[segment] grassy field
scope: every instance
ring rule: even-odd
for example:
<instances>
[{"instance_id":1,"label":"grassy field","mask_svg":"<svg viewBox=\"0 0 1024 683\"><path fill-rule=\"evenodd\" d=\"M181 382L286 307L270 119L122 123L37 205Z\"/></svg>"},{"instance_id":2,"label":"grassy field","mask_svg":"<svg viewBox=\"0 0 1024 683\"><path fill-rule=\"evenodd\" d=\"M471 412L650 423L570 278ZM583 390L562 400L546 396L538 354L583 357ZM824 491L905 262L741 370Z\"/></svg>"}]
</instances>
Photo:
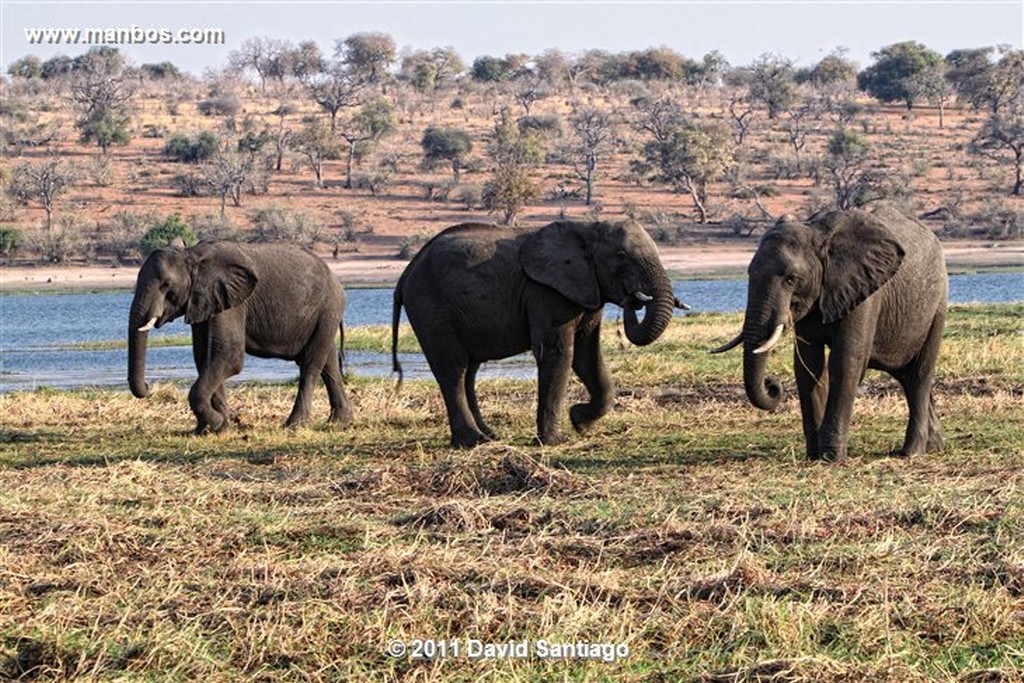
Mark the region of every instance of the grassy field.
<instances>
[{"instance_id":1,"label":"grassy field","mask_svg":"<svg viewBox=\"0 0 1024 683\"><path fill-rule=\"evenodd\" d=\"M388 381L355 378L349 385L358 420L346 430L325 427L326 395L318 390L317 422L305 429L283 430L295 387L251 384L228 391L240 424L225 435L193 438L185 386L160 385L148 402L111 389L0 394L0 677L95 680L314 681L367 680L1020 681L1024 654L1024 305L954 307L947 328L936 396L948 444L944 453L903 460L886 455L902 441L907 409L894 381L870 372L855 410L848 466L805 463L797 403L792 395L776 413L750 408L742 393L740 355L710 356L704 351L734 336L739 315L697 315L677 319L661 341L642 349L628 346L610 325L604 339L619 393L616 409L593 431L558 447L533 447L534 383L526 381L481 381L481 406L504 441L466 452L448 450L443 405L432 381L408 381L397 396ZM546 641L620 644L616 659L470 659L472 640L495 644ZM425 660L388 656L388 641L447 640L449 657ZM384 328L350 330L347 341L360 348L386 348ZM793 388L789 354L776 353L769 365Z\"/></svg>"}]
</instances>

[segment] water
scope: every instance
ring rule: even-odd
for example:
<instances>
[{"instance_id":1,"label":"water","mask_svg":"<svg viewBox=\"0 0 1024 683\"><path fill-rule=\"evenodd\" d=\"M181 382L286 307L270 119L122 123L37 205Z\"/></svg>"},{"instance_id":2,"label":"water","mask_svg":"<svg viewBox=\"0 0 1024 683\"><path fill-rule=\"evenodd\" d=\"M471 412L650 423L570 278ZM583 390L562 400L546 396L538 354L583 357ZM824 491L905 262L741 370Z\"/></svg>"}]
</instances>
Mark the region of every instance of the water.
<instances>
[{"instance_id":1,"label":"water","mask_svg":"<svg viewBox=\"0 0 1024 683\"><path fill-rule=\"evenodd\" d=\"M0 392L44 386L65 387L96 385L120 385L126 388L126 349L80 350L69 347L88 342L121 341L126 338L131 292L45 295L20 294L0 295ZM950 276L950 303L998 303L1024 300L1024 273L986 273ZM741 311L745 307L746 280L695 280L674 282L675 293L697 312L720 312ZM348 289L345 327L390 324L393 289ZM153 381L193 381L196 375L190 346L161 347L149 345L146 378ZM297 377L297 367L293 362L247 356L243 372L235 380L289 381ZM346 371L362 376L388 376L392 370L388 354L351 351L346 353ZM480 377L532 377L536 373L531 359L526 355L486 364L481 370ZM420 354L399 354L407 377L429 376L429 370ZM150 339L190 335L190 327L179 320L151 332ZM622 314L617 306L605 306L605 317L612 320Z\"/></svg>"}]
</instances>

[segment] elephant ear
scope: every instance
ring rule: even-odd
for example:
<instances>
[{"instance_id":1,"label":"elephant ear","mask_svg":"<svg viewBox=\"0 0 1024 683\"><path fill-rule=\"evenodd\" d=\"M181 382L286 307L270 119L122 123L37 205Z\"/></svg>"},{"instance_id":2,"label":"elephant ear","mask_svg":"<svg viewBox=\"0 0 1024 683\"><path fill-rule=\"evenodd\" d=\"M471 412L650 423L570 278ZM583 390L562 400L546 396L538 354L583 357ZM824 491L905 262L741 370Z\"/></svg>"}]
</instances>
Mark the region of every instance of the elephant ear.
<instances>
[{"instance_id":1,"label":"elephant ear","mask_svg":"<svg viewBox=\"0 0 1024 683\"><path fill-rule=\"evenodd\" d=\"M528 236L519 252L520 264L529 278L554 289L570 300L587 309L593 310L599 308L602 303L595 270L587 252L586 244L583 238L571 224L553 223Z\"/></svg>"},{"instance_id":2,"label":"elephant ear","mask_svg":"<svg viewBox=\"0 0 1024 683\"><path fill-rule=\"evenodd\" d=\"M184 322L191 324L205 322L215 315L242 303L251 295L258 281L253 260L237 248L214 249L197 262Z\"/></svg>"},{"instance_id":3,"label":"elephant ear","mask_svg":"<svg viewBox=\"0 0 1024 683\"><path fill-rule=\"evenodd\" d=\"M823 219L823 227L831 232L827 241L820 308L825 323L835 322L849 314L896 274L905 256L905 250L881 222L863 211L848 211L831 214Z\"/></svg>"}]
</instances>

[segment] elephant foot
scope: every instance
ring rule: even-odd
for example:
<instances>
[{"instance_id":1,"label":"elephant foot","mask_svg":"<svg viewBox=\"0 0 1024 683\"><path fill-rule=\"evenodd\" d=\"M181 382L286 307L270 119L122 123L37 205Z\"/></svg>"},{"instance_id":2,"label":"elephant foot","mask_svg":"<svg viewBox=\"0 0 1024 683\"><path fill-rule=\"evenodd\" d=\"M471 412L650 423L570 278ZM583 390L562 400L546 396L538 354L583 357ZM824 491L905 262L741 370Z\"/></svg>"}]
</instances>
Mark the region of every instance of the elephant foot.
<instances>
[{"instance_id":1,"label":"elephant foot","mask_svg":"<svg viewBox=\"0 0 1024 683\"><path fill-rule=\"evenodd\" d=\"M834 464L845 464L847 461L847 456L845 452L826 450L812 455L808 455L808 460L813 461L817 461Z\"/></svg>"},{"instance_id":2,"label":"elephant foot","mask_svg":"<svg viewBox=\"0 0 1024 683\"><path fill-rule=\"evenodd\" d=\"M567 439L560 433L554 433L547 435L539 435L534 437L533 441L533 445L542 446L553 446L565 443Z\"/></svg>"},{"instance_id":3,"label":"elephant foot","mask_svg":"<svg viewBox=\"0 0 1024 683\"><path fill-rule=\"evenodd\" d=\"M349 409L344 409L346 410L332 411L329 417L328 421L339 426L346 426L352 423L353 419L353 412Z\"/></svg>"},{"instance_id":4,"label":"elephant foot","mask_svg":"<svg viewBox=\"0 0 1024 683\"><path fill-rule=\"evenodd\" d=\"M945 440L941 433L936 432L929 436L926 452L931 453L943 451L945 447Z\"/></svg>"},{"instance_id":5,"label":"elephant foot","mask_svg":"<svg viewBox=\"0 0 1024 683\"><path fill-rule=\"evenodd\" d=\"M229 420L222 420L218 426L215 426L209 423L199 423L193 433L197 436L203 436L211 434L221 433L228 430L231 424Z\"/></svg>"},{"instance_id":6,"label":"elephant foot","mask_svg":"<svg viewBox=\"0 0 1024 683\"><path fill-rule=\"evenodd\" d=\"M586 431L596 423L603 414L597 411L589 404L574 404L570 409L570 421L575 431L582 433Z\"/></svg>"},{"instance_id":7,"label":"elephant foot","mask_svg":"<svg viewBox=\"0 0 1024 683\"><path fill-rule=\"evenodd\" d=\"M452 448L456 448L469 449L492 440L488 436L479 432L468 432L470 433L452 434L450 444Z\"/></svg>"}]
</instances>

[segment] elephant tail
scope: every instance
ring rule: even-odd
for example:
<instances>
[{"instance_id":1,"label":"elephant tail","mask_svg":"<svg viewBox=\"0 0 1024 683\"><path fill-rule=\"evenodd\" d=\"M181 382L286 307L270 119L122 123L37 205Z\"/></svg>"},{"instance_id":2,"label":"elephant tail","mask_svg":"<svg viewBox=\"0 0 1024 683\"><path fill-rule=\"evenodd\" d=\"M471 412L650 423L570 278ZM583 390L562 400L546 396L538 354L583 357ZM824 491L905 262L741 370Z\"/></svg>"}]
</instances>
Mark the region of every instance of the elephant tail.
<instances>
[{"instance_id":1,"label":"elephant tail","mask_svg":"<svg viewBox=\"0 0 1024 683\"><path fill-rule=\"evenodd\" d=\"M339 321L339 341L338 354L339 368L342 375L344 378L345 370L344 334L344 326L342 321Z\"/></svg>"},{"instance_id":2,"label":"elephant tail","mask_svg":"<svg viewBox=\"0 0 1024 683\"><path fill-rule=\"evenodd\" d=\"M398 330L403 302L401 293L403 276L396 285L394 295L392 318L392 368L393 372L397 373L397 380L394 393L398 393L401 389L403 381L403 370L398 358Z\"/></svg>"}]
</instances>

